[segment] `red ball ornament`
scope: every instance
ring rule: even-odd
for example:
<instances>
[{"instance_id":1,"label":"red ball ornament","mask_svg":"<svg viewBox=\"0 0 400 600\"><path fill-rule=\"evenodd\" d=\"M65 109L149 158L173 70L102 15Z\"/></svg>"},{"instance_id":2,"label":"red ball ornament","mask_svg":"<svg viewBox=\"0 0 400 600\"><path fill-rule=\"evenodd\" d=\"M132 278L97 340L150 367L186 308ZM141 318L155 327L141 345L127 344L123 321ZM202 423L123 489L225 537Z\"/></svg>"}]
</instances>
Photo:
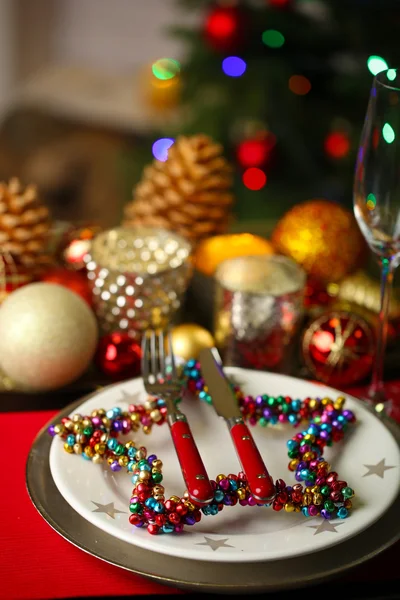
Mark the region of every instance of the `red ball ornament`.
<instances>
[{"instance_id":1,"label":"red ball ornament","mask_svg":"<svg viewBox=\"0 0 400 600\"><path fill-rule=\"evenodd\" d=\"M95 357L95 363L102 372L113 380L123 380L139 376L141 371L141 346L125 332L113 332L103 336L100 340Z\"/></svg>"},{"instance_id":2,"label":"red ball ornament","mask_svg":"<svg viewBox=\"0 0 400 600\"><path fill-rule=\"evenodd\" d=\"M242 9L234 6L216 6L211 9L206 18L204 25L204 36L209 45L214 49L222 52L235 50L242 45L246 37L247 27L247 16Z\"/></svg>"},{"instance_id":3,"label":"red ball ornament","mask_svg":"<svg viewBox=\"0 0 400 600\"><path fill-rule=\"evenodd\" d=\"M312 375L317 379L335 387L343 387L352 385L364 379L371 372L375 349L375 342L372 325L359 315L348 311L328 311L316 318L305 330L302 341L302 353L304 361Z\"/></svg>"},{"instance_id":4,"label":"red ball ornament","mask_svg":"<svg viewBox=\"0 0 400 600\"><path fill-rule=\"evenodd\" d=\"M50 269L41 274L40 281L62 285L63 286L78 294L92 307L92 293L87 279L84 273L72 271L63 267L56 267L51 269Z\"/></svg>"}]
</instances>

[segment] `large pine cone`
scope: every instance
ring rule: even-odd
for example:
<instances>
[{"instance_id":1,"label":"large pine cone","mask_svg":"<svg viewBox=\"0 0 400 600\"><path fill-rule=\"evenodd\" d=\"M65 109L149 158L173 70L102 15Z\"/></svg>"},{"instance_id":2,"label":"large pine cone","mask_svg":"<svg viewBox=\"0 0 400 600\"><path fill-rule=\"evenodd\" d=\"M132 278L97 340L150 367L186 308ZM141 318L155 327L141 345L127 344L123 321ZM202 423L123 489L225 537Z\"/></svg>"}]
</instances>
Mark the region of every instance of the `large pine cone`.
<instances>
[{"instance_id":1,"label":"large pine cone","mask_svg":"<svg viewBox=\"0 0 400 600\"><path fill-rule=\"evenodd\" d=\"M232 186L232 168L222 154L223 147L204 135L197 135L189 137L179 137L168 151L168 159L164 162L154 160L152 164L144 169L142 179L133 191L133 200L126 205L122 225L126 227L134 226L157 227L172 230L189 240L194 246L203 238L226 232L229 226L233 201Z\"/></svg>"},{"instance_id":2,"label":"large pine cone","mask_svg":"<svg viewBox=\"0 0 400 600\"><path fill-rule=\"evenodd\" d=\"M27 185L24 190L18 178L13 178L8 183L0 182L0 254L9 254L17 266L19 264L32 269L50 264L53 260L46 251L51 221L48 209L39 199L35 185Z\"/></svg>"}]
</instances>

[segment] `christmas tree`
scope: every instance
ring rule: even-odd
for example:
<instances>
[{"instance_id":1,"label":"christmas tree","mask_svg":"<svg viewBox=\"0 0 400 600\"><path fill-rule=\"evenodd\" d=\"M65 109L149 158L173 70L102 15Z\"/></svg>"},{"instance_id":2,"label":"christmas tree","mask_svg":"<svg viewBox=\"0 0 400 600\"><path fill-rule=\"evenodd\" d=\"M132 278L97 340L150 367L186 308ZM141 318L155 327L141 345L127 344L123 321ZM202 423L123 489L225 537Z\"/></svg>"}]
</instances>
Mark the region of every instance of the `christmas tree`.
<instances>
[{"instance_id":1,"label":"christmas tree","mask_svg":"<svg viewBox=\"0 0 400 600\"><path fill-rule=\"evenodd\" d=\"M393 0L247 0L240 1L178 0L182 10L202 10L201 23L197 29L175 26L170 33L184 40L186 49L185 58L180 65L176 60L160 61L153 66L153 75L157 81L172 90L179 85L181 117L173 120L165 119L165 126L154 134L161 139L155 147L165 160L168 145L180 134L205 133L221 143L235 167L236 212L239 218L264 218L280 216L285 208L309 198L328 198L351 206L354 165L373 76L381 70L400 65L400 48L395 44L400 15L399 1Z\"/></svg>"}]
</instances>

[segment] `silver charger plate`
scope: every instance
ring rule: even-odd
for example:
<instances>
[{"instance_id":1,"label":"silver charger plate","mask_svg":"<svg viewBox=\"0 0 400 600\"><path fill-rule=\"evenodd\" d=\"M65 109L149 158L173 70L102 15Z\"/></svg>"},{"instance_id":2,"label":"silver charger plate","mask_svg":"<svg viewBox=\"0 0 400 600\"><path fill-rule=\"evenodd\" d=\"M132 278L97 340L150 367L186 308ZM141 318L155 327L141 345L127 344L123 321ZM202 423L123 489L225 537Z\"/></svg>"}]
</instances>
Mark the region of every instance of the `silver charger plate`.
<instances>
[{"instance_id":1,"label":"silver charger plate","mask_svg":"<svg viewBox=\"0 0 400 600\"><path fill-rule=\"evenodd\" d=\"M49 463L49 453L52 439L47 432L47 428L72 412L84 401L94 396L96 392L64 408L39 432L32 446L26 465L26 485L29 496L39 513L58 534L80 549L108 563L150 579L158 583L198 592L233 593L240 594L278 591L306 587L337 576L371 559L400 540L400 511L398 510L400 495L382 517L363 532L337 546L320 551L314 554L262 563L218 563L173 557L140 548L118 539L102 531L81 517L62 497L52 478ZM400 426L388 419L383 420L400 445Z\"/></svg>"}]
</instances>

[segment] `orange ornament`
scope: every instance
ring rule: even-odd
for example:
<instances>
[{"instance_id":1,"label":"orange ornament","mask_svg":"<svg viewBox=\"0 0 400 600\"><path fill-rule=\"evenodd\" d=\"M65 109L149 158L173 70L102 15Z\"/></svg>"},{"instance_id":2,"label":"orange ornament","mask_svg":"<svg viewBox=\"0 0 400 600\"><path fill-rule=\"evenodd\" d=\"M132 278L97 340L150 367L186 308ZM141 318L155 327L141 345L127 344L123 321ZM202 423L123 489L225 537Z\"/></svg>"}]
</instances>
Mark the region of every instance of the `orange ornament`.
<instances>
[{"instance_id":1,"label":"orange ornament","mask_svg":"<svg viewBox=\"0 0 400 600\"><path fill-rule=\"evenodd\" d=\"M263 255L270 255L275 253L273 246L268 240L256 235L247 233L218 235L206 239L199 244L194 255L194 266L200 272L205 275L212 276L220 263L225 260L232 258L244 256Z\"/></svg>"},{"instance_id":2,"label":"orange ornament","mask_svg":"<svg viewBox=\"0 0 400 600\"><path fill-rule=\"evenodd\" d=\"M334 202L322 199L314 199L294 206L279 221L272 233L271 240L276 252L290 257L303 267L307 274L318 280L328 282L337 282L363 265L369 255L368 247L364 239L352 211Z\"/></svg>"}]
</instances>

